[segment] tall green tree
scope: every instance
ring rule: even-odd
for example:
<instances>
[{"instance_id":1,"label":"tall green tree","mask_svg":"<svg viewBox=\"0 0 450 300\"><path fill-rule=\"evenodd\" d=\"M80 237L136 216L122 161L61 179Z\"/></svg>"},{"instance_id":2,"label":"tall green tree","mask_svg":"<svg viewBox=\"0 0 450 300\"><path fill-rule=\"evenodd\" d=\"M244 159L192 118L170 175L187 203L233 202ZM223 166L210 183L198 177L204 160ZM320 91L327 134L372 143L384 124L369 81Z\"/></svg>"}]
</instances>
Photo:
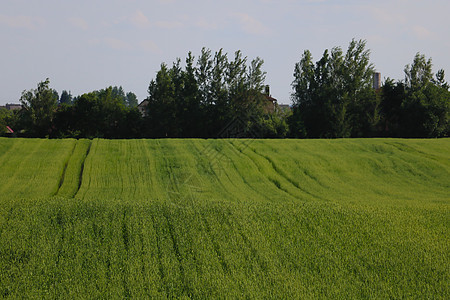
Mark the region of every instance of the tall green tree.
<instances>
[{"instance_id":1,"label":"tall green tree","mask_svg":"<svg viewBox=\"0 0 450 300\"><path fill-rule=\"evenodd\" d=\"M238 122L245 125L242 131L247 132L259 121L258 115L262 112L263 98L262 90L264 86L265 74L262 70L263 61L259 58L254 59L249 66L247 58L239 51L235 52L234 60L229 60L227 54L221 49L212 55L211 50L203 48L195 66L195 57L189 51L184 68L181 64L181 59L177 59L170 70L164 63L157 74L156 79L151 81L149 87L147 127L152 136L159 137L215 137L231 123Z\"/></svg>"},{"instance_id":2,"label":"tall green tree","mask_svg":"<svg viewBox=\"0 0 450 300\"><path fill-rule=\"evenodd\" d=\"M308 121L309 113L314 113L318 110L311 109L315 103L313 99L315 94L315 69L312 55L309 50L305 50L299 62L295 64L294 71L294 80L292 83L293 92L291 96L293 104L293 113L289 119L290 134L294 137L306 137L311 134L311 126L318 123ZM312 117L313 121L314 117Z\"/></svg>"},{"instance_id":3,"label":"tall green tree","mask_svg":"<svg viewBox=\"0 0 450 300\"><path fill-rule=\"evenodd\" d=\"M196 76L196 72L194 64L195 62L195 58L190 51L185 59L185 69L182 73L182 83L180 99L179 112L180 125L183 130L182 137L204 137L204 123L205 116L201 104L201 100L198 82Z\"/></svg>"},{"instance_id":4,"label":"tall green tree","mask_svg":"<svg viewBox=\"0 0 450 300\"><path fill-rule=\"evenodd\" d=\"M395 82L390 79L386 80L381 92L381 117L383 126L381 131L384 136L403 137L439 137L448 136L450 131L450 95L449 86L445 79L445 75L444 70L440 70L434 75L432 69L432 62L431 58L427 59L424 55L417 53L413 59L412 64L405 65L405 79Z\"/></svg>"},{"instance_id":5,"label":"tall green tree","mask_svg":"<svg viewBox=\"0 0 450 300\"><path fill-rule=\"evenodd\" d=\"M132 92L128 92L127 94L126 92L126 106L133 108L138 106L138 99L136 95Z\"/></svg>"},{"instance_id":6,"label":"tall green tree","mask_svg":"<svg viewBox=\"0 0 450 300\"><path fill-rule=\"evenodd\" d=\"M379 99L371 89L371 85L373 73L373 67L369 60L370 51L365 49L366 42L352 40L345 55L340 47L335 47L330 50L325 50L321 59L314 64L311 53L307 50L303 54L301 60L295 65L292 98L294 108L290 123L293 136L314 137L340 137L363 136L374 130L379 120Z\"/></svg>"},{"instance_id":7,"label":"tall green tree","mask_svg":"<svg viewBox=\"0 0 450 300\"><path fill-rule=\"evenodd\" d=\"M412 64L405 67L405 83L406 97L402 104L403 112L403 135L411 137L439 137L448 135L449 131L450 97L448 85L445 81L444 70L439 70L435 78L432 69L432 62L431 58L427 59L423 54L417 53L414 58Z\"/></svg>"},{"instance_id":8,"label":"tall green tree","mask_svg":"<svg viewBox=\"0 0 450 300\"><path fill-rule=\"evenodd\" d=\"M48 78L44 81L38 83L37 88L29 90L23 91L20 101L23 107L23 112L22 117L29 134L36 137L45 137L52 133L52 122L56 111L58 99L57 93L49 87L50 80Z\"/></svg>"},{"instance_id":9,"label":"tall green tree","mask_svg":"<svg viewBox=\"0 0 450 300\"><path fill-rule=\"evenodd\" d=\"M149 97L147 98L148 102L148 108L149 114L147 120L149 134L154 137L179 137L180 128L177 123L176 112L177 110L175 100L176 102L175 86L171 73L166 64L162 63L159 71L157 72L156 79L151 81L148 89Z\"/></svg>"},{"instance_id":10,"label":"tall green tree","mask_svg":"<svg viewBox=\"0 0 450 300\"><path fill-rule=\"evenodd\" d=\"M426 59L425 55L418 53L417 52L411 65L410 64L406 65L404 69L405 77L406 88L411 91L414 92L422 90L433 81L432 62L431 58Z\"/></svg>"},{"instance_id":11,"label":"tall green tree","mask_svg":"<svg viewBox=\"0 0 450 300\"><path fill-rule=\"evenodd\" d=\"M59 102L61 104L72 104L73 97L72 96L70 91L63 90L60 97Z\"/></svg>"},{"instance_id":12,"label":"tall green tree","mask_svg":"<svg viewBox=\"0 0 450 300\"><path fill-rule=\"evenodd\" d=\"M398 81L396 82L392 79L388 78L383 85L381 89L381 101L380 105L381 113L381 122L380 135L384 136L393 137L398 137L402 136L402 132L403 111L402 104L406 97L405 85L403 81Z\"/></svg>"},{"instance_id":13,"label":"tall green tree","mask_svg":"<svg viewBox=\"0 0 450 300\"><path fill-rule=\"evenodd\" d=\"M212 136L220 132L221 129L225 127L231 118L231 109L229 99L229 89L228 91L226 80L228 64L228 59L227 54L221 49L215 53L213 59L212 57L211 66L212 66L209 80L209 94L208 92L209 99L205 99L207 104L205 108L208 118L207 126L208 130L207 135Z\"/></svg>"},{"instance_id":14,"label":"tall green tree","mask_svg":"<svg viewBox=\"0 0 450 300\"><path fill-rule=\"evenodd\" d=\"M347 50L344 62L343 80L344 94L348 103L349 126L351 129L351 136L356 137L366 137L374 134L380 121L380 115L379 106L381 99L376 93L372 86L374 73L374 68L370 61L370 50L366 49L366 42L352 40Z\"/></svg>"},{"instance_id":15,"label":"tall green tree","mask_svg":"<svg viewBox=\"0 0 450 300\"><path fill-rule=\"evenodd\" d=\"M201 53L197 61L197 66L195 72L197 82L202 106L206 107L213 104L210 89L211 85L212 61L211 56L212 58L211 49L202 48Z\"/></svg>"},{"instance_id":16,"label":"tall green tree","mask_svg":"<svg viewBox=\"0 0 450 300\"><path fill-rule=\"evenodd\" d=\"M121 101L124 106L131 107L136 107L138 104L137 96L133 93L131 92L125 93L125 92L122 86L113 86L111 92L111 97L119 101Z\"/></svg>"}]
</instances>

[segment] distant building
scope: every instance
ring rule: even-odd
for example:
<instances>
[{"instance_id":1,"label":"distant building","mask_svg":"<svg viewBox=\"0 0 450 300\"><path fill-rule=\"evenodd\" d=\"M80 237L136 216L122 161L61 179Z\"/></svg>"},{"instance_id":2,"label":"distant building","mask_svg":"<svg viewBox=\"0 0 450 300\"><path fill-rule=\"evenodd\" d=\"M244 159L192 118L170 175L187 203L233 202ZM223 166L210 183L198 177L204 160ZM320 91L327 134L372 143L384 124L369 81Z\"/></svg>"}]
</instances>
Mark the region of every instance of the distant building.
<instances>
[{"instance_id":1,"label":"distant building","mask_svg":"<svg viewBox=\"0 0 450 300\"><path fill-rule=\"evenodd\" d=\"M381 73L377 72L375 72L373 78L373 87L375 90L379 90L381 87Z\"/></svg>"},{"instance_id":2,"label":"distant building","mask_svg":"<svg viewBox=\"0 0 450 300\"><path fill-rule=\"evenodd\" d=\"M278 106L278 110L284 112L289 111L291 109L290 105L286 104L279 104Z\"/></svg>"},{"instance_id":3,"label":"distant building","mask_svg":"<svg viewBox=\"0 0 450 300\"><path fill-rule=\"evenodd\" d=\"M6 109L11 111L16 110L20 110L22 109L22 105L20 104L8 104L8 102L5 106Z\"/></svg>"},{"instance_id":4,"label":"distant building","mask_svg":"<svg viewBox=\"0 0 450 300\"><path fill-rule=\"evenodd\" d=\"M147 100L143 100L137 107L140 112L142 116L142 117L146 117L148 114L147 108L148 106L149 101L146 99Z\"/></svg>"},{"instance_id":5,"label":"distant building","mask_svg":"<svg viewBox=\"0 0 450 300\"><path fill-rule=\"evenodd\" d=\"M265 95L264 111L267 113L272 113L274 112L276 107L277 107L277 99L273 98L270 94L270 89L269 85L266 85L265 90L264 97Z\"/></svg>"}]
</instances>

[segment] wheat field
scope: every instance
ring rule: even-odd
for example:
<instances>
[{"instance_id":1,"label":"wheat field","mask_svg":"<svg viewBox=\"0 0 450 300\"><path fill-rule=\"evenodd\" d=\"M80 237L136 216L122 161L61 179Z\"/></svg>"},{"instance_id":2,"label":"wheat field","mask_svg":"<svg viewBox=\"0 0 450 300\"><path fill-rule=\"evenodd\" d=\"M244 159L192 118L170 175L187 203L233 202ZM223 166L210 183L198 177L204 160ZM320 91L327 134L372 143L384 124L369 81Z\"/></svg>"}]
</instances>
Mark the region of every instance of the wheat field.
<instances>
[{"instance_id":1,"label":"wheat field","mask_svg":"<svg viewBox=\"0 0 450 300\"><path fill-rule=\"evenodd\" d=\"M450 139L409 140L399 139L275 140L230 139L92 140L74 140L14 139L0 138L0 298L119 298L251 298L301 299L315 298L450 298Z\"/></svg>"}]
</instances>

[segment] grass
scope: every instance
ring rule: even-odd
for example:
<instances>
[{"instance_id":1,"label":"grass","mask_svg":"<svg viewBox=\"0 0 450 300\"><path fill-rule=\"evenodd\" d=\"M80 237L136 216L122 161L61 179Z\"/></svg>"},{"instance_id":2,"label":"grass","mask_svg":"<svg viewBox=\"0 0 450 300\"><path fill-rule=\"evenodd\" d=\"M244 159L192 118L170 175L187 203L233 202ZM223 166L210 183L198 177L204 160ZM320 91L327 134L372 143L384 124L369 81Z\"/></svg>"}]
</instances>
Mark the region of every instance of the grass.
<instances>
[{"instance_id":1,"label":"grass","mask_svg":"<svg viewBox=\"0 0 450 300\"><path fill-rule=\"evenodd\" d=\"M450 140L355 139L330 140L75 140L0 139L0 297L9 298L331 298L450 298L449 244L450 238Z\"/></svg>"}]
</instances>

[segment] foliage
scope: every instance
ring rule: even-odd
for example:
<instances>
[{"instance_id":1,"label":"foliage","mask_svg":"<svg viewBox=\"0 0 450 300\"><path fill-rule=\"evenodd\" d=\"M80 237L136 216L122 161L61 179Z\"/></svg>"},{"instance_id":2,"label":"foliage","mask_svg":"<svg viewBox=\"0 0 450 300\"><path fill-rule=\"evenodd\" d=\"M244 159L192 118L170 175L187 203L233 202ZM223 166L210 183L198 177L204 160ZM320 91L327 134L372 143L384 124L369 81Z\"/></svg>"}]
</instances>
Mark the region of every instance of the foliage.
<instances>
[{"instance_id":1,"label":"foliage","mask_svg":"<svg viewBox=\"0 0 450 300\"><path fill-rule=\"evenodd\" d=\"M190 51L183 64L179 58L170 66L164 63L148 87L148 96L138 110L138 97L132 92L126 93L120 85L74 97L64 89L60 98L57 92L49 87L49 79L38 84L38 88L23 92L20 100L24 107L22 111L9 115L5 113L0 117L1 132L5 130L5 122L12 124L19 136L32 137L140 138L216 138L220 137L277 138L291 137L298 138L383 137L448 137L450 133L450 85L446 82L444 69L433 73L431 60L417 52L411 65L405 67L405 80L395 81L387 78L377 91L372 86L374 67L370 62L370 51L366 49L366 41L352 39L345 53L340 47L325 50L321 59L314 63L311 51L306 50L294 68L294 79L292 83L292 108L290 114L272 113L270 96L264 92L266 74L263 70L263 60L258 57L250 61L238 50L231 59L222 49L214 53L209 49L203 48L197 58Z\"/></svg>"},{"instance_id":2,"label":"foliage","mask_svg":"<svg viewBox=\"0 0 450 300\"><path fill-rule=\"evenodd\" d=\"M96 137L115 138L135 138L140 136L139 130L142 126L142 118L137 108L132 108L125 106L120 87L109 87L108 88L81 95L75 98L72 105L63 104L58 107L53 124L54 130L52 137L79 137L92 138Z\"/></svg>"},{"instance_id":3,"label":"foliage","mask_svg":"<svg viewBox=\"0 0 450 300\"><path fill-rule=\"evenodd\" d=\"M432 64L431 59L426 59L424 55L417 53L412 64L405 67L405 82L395 82L391 80L387 80L382 89L382 113L384 120L384 130L385 135L393 136L412 137L439 137L448 136L450 132L450 95L449 86L445 80L444 70L439 70L434 77L432 70Z\"/></svg>"},{"instance_id":4,"label":"foliage","mask_svg":"<svg viewBox=\"0 0 450 300\"><path fill-rule=\"evenodd\" d=\"M111 96L121 102L125 106L132 108L137 107L138 103L137 97L134 93L130 92L127 93L126 94L121 85L120 87L114 86L113 88L112 86Z\"/></svg>"},{"instance_id":5,"label":"foliage","mask_svg":"<svg viewBox=\"0 0 450 300\"><path fill-rule=\"evenodd\" d=\"M189 52L183 69L179 58L170 69L163 63L157 74L156 79L151 81L149 87L147 128L151 137L214 137L230 123L238 121L245 125L244 132L249 132L250 128L255 126L256 122L263 114L263 106L264 96L262 92L266 73L262 71L263 60L256 58L248 66L247 59L240 51L235 52L234 60L229 60L227 54L222 49L212 55L211 50L203 48L195 67L194 63L195 57Z\"/></svg>"},{"instance_id":6,"label":"foliage","mask_svg":"<svg viewBox=\"0 0 450 300\"><path fill-rule=\"evenodd\" d=\"M294 104L293 129L293 136L320 137L354 137L369 136L378 123L378 104L379 100L371 90L371 85L373 73L373 67L369 60L369 51L365 49L366 42L352 40L345 55L340 47L335 47L330 51L326 50L320 60L314 65L311 54L307 49L303 54L302 59L295 65L292 98Z\"/></svg>"},{"instance_id":7,"label":"foliage","mask_svg":"<svg viewBox=\"0 0 450 300\"><path fill-rule=\"evenodd\" d=\"M257 133L257 137L264 138L284 138L288 136L289 132L289 126L287 121L292 114L291 110L287 112L281 111L278 107L274 113L268 113L263 115L258 122L255 123L252 129L253 132Z\"/></svg>"},{"instance_id":8,"label":"foliage","mask_svg":"<svg viewBox=\"0 0 450 300\"><path fill-rule=\"evenodd\" d=\"M12 139L0 138L0 295L5 298L264 298L291 299L320 298L425 298L448 299L450 294L448 282L449 206L450 140L359 139L325 140L195 140L168 139L160 140L72 140Z\"/></svg>"},{"instance_id":9,"label":"foliage","mask_svg":"<svg viewBox=\"0 0 450 300\"><path fill-rule=\"evenodd\" d=\"M292 137L367 137L380 136L403 137L439 137L448 136L450 131L450 97L449 86L445 81L444 70L440 70L433 76L431 59L426 59L424 55L417 53L412 64L405 67L405 80L396 82L388 78L380 90L374 90L371 85L373 74L373 67L369 60L369 51L365 49L366 42L351 40L345 57L340 47L335 47L331 51L325 50L321 59L314 64L311 53L307 50L303 53L301 60L295 65L292 98L294 107L293 114L288 121Z\"/></svg>"},{"instance_id":10,"label":"foliage","mask_svg":"<svg viewBox=\"0 0 450 300\"><path fill-rule=\"evenodd\" d=\"M176 112L177 108L175 104L176 99L175 92L175 85L172 77L175 70L170 71L165 64L162 64L160 70L157 74L156 79L151 81L148 89L149 95L148 101L149 101L148 107L149 115L149 126L153 136L158 137L165 137L169 136L176 137L178 136L178 131L182 129L177 125Z\"/></svg>"},{"instance_id":11,"label":"foliage","mask_svg":"<svg viewBox=\"0 0 450 300\"><path fill-rule=\"evenodd\" d=\"M0 135L3 135L9 132L7 129L7 125L8 126L14 130L16 129L17 119L17 113L13 111L8 111L7 109L1 108L0 111Z\"/></svg>"},{"instance_id":12,"label":"foliage","mask_svg":"<svg viewBox=\"0 0 450 300\"><path fill-rule=\"evenodd\" d=\"M59 104L72 104L73 98L70 91L68 92L65 90L63 90L60 97L59 102Z\"/></svg>"},{"instance_id":13,"label":"foliage","mask_svg":"<svg viewBox=\"0 0 450 300\"><path fill-rule=\"evenodd\" d=\"M133 108L138 106L138 100L136 95L132 92L128 92L127 94L126 92L126 105L129 107Z\"/></svg>"},{"instance_id":14,"label":"foliage","mask_svg":"<svg viewBox=\"0 0 450 300\"><path fill-rule=\"evenodd\" d=\"M29 91L23 91L20 101L23 107L22 119L26 125L25 125L28 130L30 135L37 137L44 137L49 135L52 130L52 123L56 109L58 99L57 92L49 87L50 80L47 78L45 81L38 83L37 89L27 90Z\"/></svg>"}]
</instances>

